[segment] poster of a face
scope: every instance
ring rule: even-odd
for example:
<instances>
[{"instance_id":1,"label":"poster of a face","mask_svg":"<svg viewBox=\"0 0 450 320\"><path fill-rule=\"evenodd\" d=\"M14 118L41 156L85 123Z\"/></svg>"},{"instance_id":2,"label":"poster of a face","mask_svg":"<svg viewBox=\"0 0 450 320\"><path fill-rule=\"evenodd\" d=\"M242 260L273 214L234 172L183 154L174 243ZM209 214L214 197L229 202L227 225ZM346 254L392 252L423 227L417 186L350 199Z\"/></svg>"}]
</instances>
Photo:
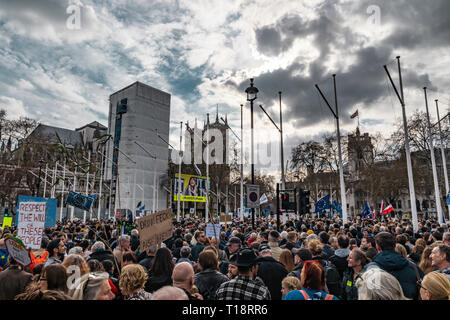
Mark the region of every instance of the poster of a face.
<instances>
[{"instance_id":1,"label":"poster of a face","mask_svg":"<svg viewBox=\"0 0 450 320\"><path fill-rule=\"evenodd\" d=\"M211 182L205 178L207 177L193 175L189 174L182 174L180 179L178 178L178 174L175 174L174 189L174 201L178 201L178 191L180 187L181 193L180 201L193 202L206 202L206 188L207 180L209 184Z\"/></svg>"},{"instance_id":2,"label":"poster of a face","mask_svg":"<svg viewBox=\"0 0 450 320\"><path fill-rule=\"evenodd\" d=\"M189 183L184 191L184 195L193 196L198 196L198 190L196 184L196 178L194 177L190 177L189 182Z\"/></svg>"}]
</instances>

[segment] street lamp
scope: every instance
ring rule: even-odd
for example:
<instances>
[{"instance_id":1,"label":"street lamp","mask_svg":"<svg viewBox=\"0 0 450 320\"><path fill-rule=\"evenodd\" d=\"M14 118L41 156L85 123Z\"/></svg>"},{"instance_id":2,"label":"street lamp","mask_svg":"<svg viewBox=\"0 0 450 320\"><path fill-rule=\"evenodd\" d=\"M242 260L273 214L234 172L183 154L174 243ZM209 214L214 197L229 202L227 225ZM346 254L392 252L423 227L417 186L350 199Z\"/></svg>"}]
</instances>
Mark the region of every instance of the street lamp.
<instances>
[{"instance_id":1,"label":"street lamp","mask_svg":"<svg viewBox=\"0 0 450 320\"><path fill-rule=\"evenodd\" d=\"M39 175L37 183L37 191L36 196L39 196L40 183L41 177L42 164L44 163L44 160L40 159L39 162Z\"/></svg>"},{"instance_id":2,"label":"street lamp","mask_svg":"<svg viewBox=\"0 0 450 320\"><path fill-rule=\"evenodd\" d=\"M251 109L251 174L252 184L254 184L254 136L253 127L254 129L253 122L253 103L257 98L257 93L260 91L255 87L254 86L254 80L252 77L250 80L250 87L248 87L245 91L247 95L247 99L250 103ZM255 226L255 210L256 209L252 208L252 227L254 230Z\"/></svg>"}]
</instances>

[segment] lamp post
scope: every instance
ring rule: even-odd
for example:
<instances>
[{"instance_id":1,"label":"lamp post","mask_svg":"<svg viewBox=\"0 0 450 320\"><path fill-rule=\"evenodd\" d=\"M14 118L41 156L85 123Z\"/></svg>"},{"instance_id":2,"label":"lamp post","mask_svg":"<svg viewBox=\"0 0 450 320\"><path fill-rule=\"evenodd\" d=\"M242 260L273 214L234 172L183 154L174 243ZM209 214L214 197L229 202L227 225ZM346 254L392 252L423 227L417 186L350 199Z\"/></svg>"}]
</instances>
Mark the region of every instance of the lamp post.
<instances>
[{"instance_id":1,"label":"lamp post","mask_svg":"<svg viewBox=\"0 0 450 320\"><path fill-rule=\"evenodd\" d=\"M37 191L35 195L35 196L39 196L40 182L41 178L42 164L45 162L42 160L43 159L39 160L39 175L37 183Z\"/></svg>"},{"instance_id":2,"label":"lamp post","mask_svg":"<svg viewBox=\"0 0 450 320\"><path fill-rule=\"evenodd\" d=\"M254 184L254 134L253 130L254 126L253 121L253 103L257 98L257 93L260 91L255 87L254 86L254 80L252 77L250 80L250 87L248 87L245 91L247 95L247 99L250 103L251 113L251 176L252 184ZM255 210L256 209L252 208L252 227L254 230L255 226Z\"/></svg>"}]
</instances>

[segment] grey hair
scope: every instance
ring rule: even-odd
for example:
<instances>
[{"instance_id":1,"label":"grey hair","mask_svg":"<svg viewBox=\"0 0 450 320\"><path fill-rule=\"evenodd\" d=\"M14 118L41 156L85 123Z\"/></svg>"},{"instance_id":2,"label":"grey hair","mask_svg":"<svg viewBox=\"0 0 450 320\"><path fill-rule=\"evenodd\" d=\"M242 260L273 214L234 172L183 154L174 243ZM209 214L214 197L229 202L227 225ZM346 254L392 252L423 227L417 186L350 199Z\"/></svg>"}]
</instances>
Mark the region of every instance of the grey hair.
<instances>
[{"instance_id":1,"label":"grey hair","mask_svg":"<svg viewBox=\"0 0 450 320\"><path fill-rule=\"evenodd\" d=\"M355 284L358 289L358 300L410 300L405 297L401 286L399 282L395 277L378 267L369 267L357 280Z\"/></svg>"},{"instance_id":2,"label":"grey hair","mask_svg":"<svg viewBox=\"0 0 450 320\"><path fill-rule=\"evenodd\" d=\"M450 232L445 232L443 235L443 240L448 241L450 242Z\"/></svg>"},{"instance_id":3,"label":"grey hair","mask_svg":"<svg viewBox=\"0 0 450 320\"><path fill-rule=\"evenodd\" d=\"M318 240L318 236L316 234L312 234L308 236L307 235L306 242L308 242L312 240Z\"/></svg>"},{"instance_id":4,"label":"grey hair","mask_svg":"<svg viewBox=\"0 0 450 320\"><path fill-rule=\"evenodd\" d=\"M121 235L118 240L120 244L121 243L122 243L130 241L130 236L125 234L123 235Z\"/></svg>"},{"instance_id":5,"label":"grey hair","mask_svg":"<svg viewBox=\"0 0 450 320\"><path fill-rule=\"evenodd\" d=\"M160 289L154 292L152 297L151 300L188 300L188 297L185 292L181 289L176 287L170 286L165 286Z\"/></svg>"},{"instance_id":6,"label":"grey hair","mask_svg":"<svg viewBox=\"0 0 450 320\"><path fill-rule=\"evenodd\" d=\"M75 254L82 255L83 253L83 249L81 248L82 247L76 246L72 248L71 248L68 253L68 255Z\"/></svg>"},{"instance_id":7,"label":"grey hair","mask_svg":"<svg viewBox=\"0 0 450 320\"><path fill-rule=\"evenodd\" d=\"M93 252L93 253L98 251L101 250L105 250L105 244L103 242L99 241L98 241L96 242L92 245L91 251Z\"/></svg>"},{"instance_id":8,"label":"grey hair","mask_svg":"<svg viewBox=\"0 0 450 320\"><path fill-rule=\"evenodd\" d=\"M75 300L97 300L97 298L105 281L108 281L109 275L105 272L94 272L87 274L83 275L81 279L80 284L75 290L72 296Z\"/></svg>"},{"instance_id":9,"label":"grey hair","mask_svg":"<svg viewBox=\"0 0 450 320\"><path fill-rule=\"evenodd\" d=\"M131 236L137 236L135 237L139 236L139 233L137 229L133 229L132 231L131 229Z\"/></svg>"}]
</instances>

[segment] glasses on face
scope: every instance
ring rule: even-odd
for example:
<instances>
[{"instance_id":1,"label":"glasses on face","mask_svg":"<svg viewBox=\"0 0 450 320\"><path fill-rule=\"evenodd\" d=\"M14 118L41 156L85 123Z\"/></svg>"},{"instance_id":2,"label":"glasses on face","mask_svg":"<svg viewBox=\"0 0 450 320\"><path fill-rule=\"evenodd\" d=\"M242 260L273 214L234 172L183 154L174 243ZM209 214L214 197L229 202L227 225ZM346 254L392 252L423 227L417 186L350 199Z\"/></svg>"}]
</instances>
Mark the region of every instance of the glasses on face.
<instances>
[{"instance_id":1,"label":"glasses on face","mask_svg":"<svg viewBox=\"0 0 450 320\"><path fill-rule=\"evenodd\" d=\"M424 279L419 279L416 283L419 287L425 290L428 290L426 288L422 286L422 280Z\"/></svg>"}]
</instances>

